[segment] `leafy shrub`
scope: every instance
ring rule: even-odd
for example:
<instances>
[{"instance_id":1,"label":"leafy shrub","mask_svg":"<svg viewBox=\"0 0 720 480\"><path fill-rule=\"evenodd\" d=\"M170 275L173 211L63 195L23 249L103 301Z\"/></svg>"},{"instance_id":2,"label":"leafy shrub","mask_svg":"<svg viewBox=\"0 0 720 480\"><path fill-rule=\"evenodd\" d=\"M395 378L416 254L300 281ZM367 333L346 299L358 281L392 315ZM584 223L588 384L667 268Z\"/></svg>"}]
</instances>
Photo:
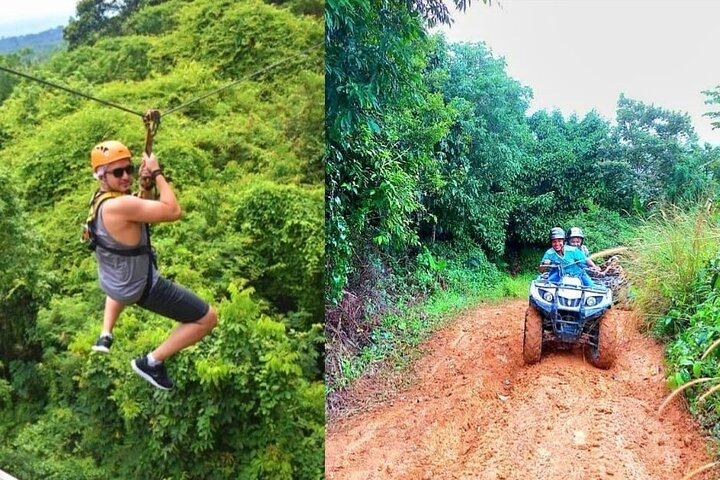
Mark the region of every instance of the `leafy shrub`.
<instances>
[{"instance_id":1,"label":"leafy shrub","mask_svg":"<svg viewBox=\"0 0 720 480\"><path fill-rule=\"evenodd\" d=\"M496 266L490 262L481 246L469 240L468 239L439 244L433 248L439 258L447 259L447 266L442 270L449 289L461 292L478 291L493 285L499 280L499 272Z\"/></svg>"},{"instance_id":2,"label":"leafy shrub","mask_svg":"<svg viewBox=\"0 0 720 480\"><path fill-rule=\"evenodd\" d=\"M136 14L129 18L124 27L124 31L128 34L133 35L159 35L171 30L177 26L177 21L174 14L178 11L176 2L166 1L158 5L150 5L139 10Z\"/></svg>"},{"instance_id":3,"label":"leafy shrub","mask_svg":"<svg viewBox=\"0 0 720 480\"><path fill-rule=\"evenodd\" d=\"M633 232L631 220L622 216L618 213L601 207L593 207L587 211L575 215L564 221L562 225L564 226L566 231L575 226L581 227L585 236L585 243L592 253L614 247L626 245L632 237Z\"/></svg>"},{"instance_id":4,"label":"leafy shrub","mask_svg":"<svg viewBox=\"0 0 720 480\"><path fill-rule=\"evenodd\" d=\"M681 331L673 342L667 348L667 361L671 368L669 379L670 388L674 388L688 382L692 379L717 375L720 367L717 352L704 359L700 359L714 341L720 338L720 306L715 301L717 296L713 294L713 298L708 300L697 306L695 312L686 319L686 328Z\"/></svg>"},{"instance_id":5,"label":"leafy shrub","mask_svg":"<svg viewBox=\"0 0 720 480\"><path fill-rule=\"evenodd\" d=\"M659 327L658 333L665 335L676 335L687 325L687 318L684 313L685 307L699 304L696 289L702 270L717 251L717 238L720 238L720 228L717 224L715 215L710 205L701 205L687 212L671 207L661 210L638 227L632 246L633 257L626 269L633 285L637 288L635 303L648 328ZM657 319L669 312L665 320L656 326Z\"/></svg>"},{"instance_id":6,"label":"leafy shrub","mask_svg":"<svg viewBox=\"0 0 720 480\"><path fill-rule=\"evenodd\" d=\"M263 275L255 281L259 293L273 301L284 311L301 309L310 312L316 318L320 318L325 307L320 296L323 289L324 231L322 223L323 202L322 191L288 185L284 186L269 182L257 182L240 193L235 202L236 210L234 225L239 233L251 239L246 251Z\"/></svg>"}]
</instances>

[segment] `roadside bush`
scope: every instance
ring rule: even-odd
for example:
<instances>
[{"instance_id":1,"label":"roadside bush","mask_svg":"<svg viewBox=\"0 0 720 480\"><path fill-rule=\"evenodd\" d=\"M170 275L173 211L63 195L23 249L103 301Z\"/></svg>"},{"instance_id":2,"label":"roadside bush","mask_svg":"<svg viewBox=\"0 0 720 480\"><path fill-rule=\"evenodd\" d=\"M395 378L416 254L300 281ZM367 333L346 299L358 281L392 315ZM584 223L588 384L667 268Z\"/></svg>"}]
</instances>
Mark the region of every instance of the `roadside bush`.
<instances>
[{"instance_id":1,"label":"roadside bush","mask_svg":"<svg viewBox=\"0 0 720 480\"><path fill-rule=\"evenodd\" d=\"M506 249L506 254L504 260L508 270L511 275L526 274L528 273L537 274L537 268L544 253L549 247L525 247L513 246Z\"/></svg>"},{"instance_id":2,"label":"roadside bush","mask_svg":"<svg viewBox=\"0 0 720 480\"><path fill-rule=\"evenodd\" d=\"M626 244L631 238L633 233L632 224L627 218L623 217L618 213L601 207L593 207L588 211L577 214L569 218L563 225L566 230L575 226L581 227L585 236L585 243L590 250L591 254L601 250Z\"/></svg>"},{"instance_id":3,"label":"roadside bush","mask_svg":"<svg viewBox=\"0 0 720 480\"><path fill-rule=\"evenodd\" d=\"M462 292L475 291L486 288L498 282L499 278L499 269L489 261L483 249L478 244L466 239L439 244L433 248L439 259L447 259L444 269L444 277L448 289Z\"/></svg>"},{"instance_id":4,"label":"roadside bush","mask_svg":"<svg viewBox=\"0 0 720 480\"><path fill-rule=\"evenodd\" d=\"M708 204L684 212L674 207L666 207L644 222L637 230L631 247L632 259L625 267L631 282L637 289L635 303L647 329L654 329L658 335L675 336L688 325L687 312L704 299L699 293L698 284L702 270L717 252L717 240L720 236L720 229L712 205Z\"/></svg>"},{"instance_id":5,"label":"roadside bush","mask_svg":"<svg viewBox=\"0 0 720 480\"><path fill-rule=\"evenodd\" d=\"M703 299L696 305L688 305L683 308L672 308L668 315L662 317L657 323L667 323L680 324L679 319L684 319L682 323L687 325L668 346L666 361L668 368L668 386L672 389L682 387L692 412L697 415L699 421L715 439L720 438L720 396L716 393L717 383L720 378L720 349L717 348L720 341L720 305L717 300L720 274L720 254L699 275L694 290L698 297ZM699 382L692 386L685 386L690 381Z\"/></svg>"}]
</instances>

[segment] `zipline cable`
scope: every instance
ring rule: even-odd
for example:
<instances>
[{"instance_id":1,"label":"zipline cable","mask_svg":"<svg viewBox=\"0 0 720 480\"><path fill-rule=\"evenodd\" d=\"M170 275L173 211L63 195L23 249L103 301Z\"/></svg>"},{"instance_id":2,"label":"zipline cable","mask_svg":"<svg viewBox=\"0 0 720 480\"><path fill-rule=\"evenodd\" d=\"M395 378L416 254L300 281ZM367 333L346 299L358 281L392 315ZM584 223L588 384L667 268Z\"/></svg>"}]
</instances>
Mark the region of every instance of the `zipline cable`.
<instances>
[{"instance_id":1,"label":"zipline cable","mask_svg":"<svg viewBox=\"0 0 720 480\"><path fill-rule=\"evenodd\" d=\"M34 81L38 82L51 87L63 90L69 93L77 95L100 103L109 106L116 108L129 113L143 117L144 113L134 111L120 105L104 100L92 96L69 88L64 86L60 85L38 78L31 75L16 71L0 65L0 70Z\"/></svg>"},{"instance_id":2,"label":"zipline cable","mask_svg":"<svg viewBox=\"0 0 720 480\"><path fill-rule=\"evenodd\" d=\"M143 113L134 111L121 105L94 97L79 91L21 72L0 65L0 71L16 75L78 96L139 116L143 119L146 132L145 145L145 152L149 155L152 151L153 139L160 123L161 112L155 108ZM306 56L309 52L324 45L318 44L294 55L288 56L261 69L228 84L179 105L167 111L164 115L170 114L208 97L221 92L241 82L255 77L295 58ZM153 183L149 177L140 177L141 198L152 198Z\"/></svg>"},{"instance_id":3,"label":"zipline cable","mask_svg":"<svg viewBox=\"0 0 720 480\"><path fill-rule=\"evenodd\" d=\"M73 89L18 71L0 65L0 70L27 79L38 82L44 85L62 90L69 93L80 96L123 111L139 116L145 120L146 113L135 111L121 105L95 97ZM165 112L163 115L170 114L217 93L236 85L241 82L255 77L260 74L298 57L306 56L308 52L318 47L319 44L297 54L284 58L257 71L245 76L222 87L213 90L196 98L186 102Z\"/></svg>"},{"instance_id":4,"label":"zipline cable","mask_svg":"<svg viewBox=\"0 0 720 480\"><path fill-rule=\"evenodd\" d=\"M241 82L253 78L258 75L290 60L298 57L305 56L310 51L318 47L319 46L314 46L306 50L297 54L287 57L265 67L251 74L245 76L226 85L206 93L196 98L186 102L163 113L164 116L166 116L212 95L216 94Z\"/></svg>"}]
</instances>

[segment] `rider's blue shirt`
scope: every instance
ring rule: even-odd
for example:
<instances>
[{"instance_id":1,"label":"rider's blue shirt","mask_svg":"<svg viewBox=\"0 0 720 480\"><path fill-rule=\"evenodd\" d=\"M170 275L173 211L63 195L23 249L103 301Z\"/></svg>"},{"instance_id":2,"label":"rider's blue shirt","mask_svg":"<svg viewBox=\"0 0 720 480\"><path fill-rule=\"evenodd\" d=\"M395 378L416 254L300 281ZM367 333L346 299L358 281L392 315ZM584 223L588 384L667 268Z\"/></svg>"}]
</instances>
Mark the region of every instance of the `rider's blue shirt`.
<instances>
[{"instance_id":1,"label":"rider's blue shirt","mask_svg":"<svg viewBox=\"0 0 720 480\"><path fill-rule=\"evenodd\" d=\"M587 265L586 255L579 249L569 245L564 245L564 255L560 256L553 248L548 249L545 253L540 263L542 263L548 260L552 263L561 265L565 274L580 276L584 273L584 269Z\"/></svg>"}]
</instances>

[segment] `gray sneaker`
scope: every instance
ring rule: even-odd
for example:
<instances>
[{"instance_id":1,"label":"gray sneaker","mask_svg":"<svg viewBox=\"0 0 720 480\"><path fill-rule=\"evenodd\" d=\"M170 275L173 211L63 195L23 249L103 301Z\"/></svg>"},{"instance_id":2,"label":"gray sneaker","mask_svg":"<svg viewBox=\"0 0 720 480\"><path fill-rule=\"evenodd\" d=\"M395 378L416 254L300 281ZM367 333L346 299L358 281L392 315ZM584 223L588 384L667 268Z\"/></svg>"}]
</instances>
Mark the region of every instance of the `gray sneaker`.
<instances>
[{"instance_id":1,"label":"gray sneaker","mask_svg":"<svg viewBox=\"0 0 720 480\"><path fill-rule=\"evenodd\" d=\"M173 389L174 385L172 381L167 374L164 364L162 363L152 368L148 363L146 355L142 357L131 361L131 366L135 372L157 388L164 390L169 390Z\"/></svg>"},{"instance_id":2,"label":"gray sneaker","mask_svg":"<svg viewBox=\"0 0 720 480\"><path fill-rule=\"evenodd\" d=\"M94 351L105 353L109 353L111 347L113 342L113 337L104 335L106 336L100 336L95 343L91 348Z\"/></svg>"}]
</instances>

